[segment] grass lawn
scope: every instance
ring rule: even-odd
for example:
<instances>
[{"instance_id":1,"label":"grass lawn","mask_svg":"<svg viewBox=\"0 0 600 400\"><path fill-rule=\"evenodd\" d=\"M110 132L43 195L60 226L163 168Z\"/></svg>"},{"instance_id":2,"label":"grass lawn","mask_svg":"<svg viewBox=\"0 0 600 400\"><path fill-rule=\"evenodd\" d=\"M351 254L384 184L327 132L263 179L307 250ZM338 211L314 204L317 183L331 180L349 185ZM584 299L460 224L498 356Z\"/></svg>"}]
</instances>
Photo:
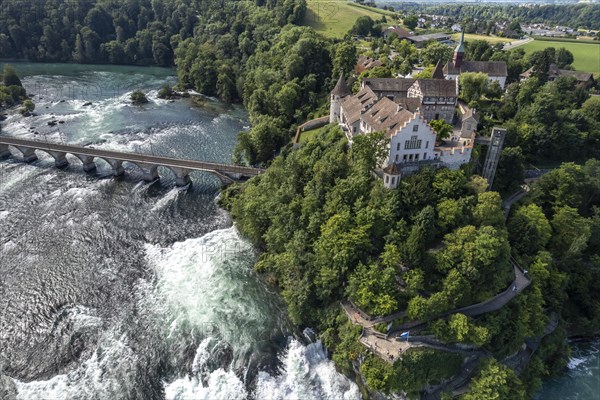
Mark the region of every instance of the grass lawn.
<instances>
[{"instance_id":1,"label":"grass lawn","mask_svg":"<svg viewBox=\"0 0 600 400\"><path fill-rule=\"evenodd\" d=\"M553 47L557 48L564 47L573 53L574 57L574 61L573 66L576 70L590 72L596 74L600 74L600 43L584 43L535 40L515 48L523 48L527 54L529 53L549 47Z\"/></svg>"},{"instance_id":2,"label":"grass lawn","mask_svg":"<svg viewBox=\"0 0 600 400\"><path fill-rule=\"evenodd\" d=\"M493 36L480 35L476 34L471 34L465 33L465 41L474 40L484 40L492 44L501 42L502 43L514 41L515 39L506 38ZM455 33L451 36L453 40L458 42L460 39L460 33Z\"/></svg>"},{"instance_id":3,"label":"grass lawn","mask_svg":"<svg viewBox=\"0 0 600 400\"><path fill-rule=\"evenodd\" d=\"M326 126L319 128L314 129L301 132L298 141L299 144L304 143L318 136L325 130L329 128L329 125L326 125Z\"/></svg>"},{"instance_id":4,"label":"grass lawn","mask_svg":"<svg viewBox=\"0 0 600 400\"><path fill-rule=\"evenodd\" d=\"M362 16L368 16L375 20L380 18L390 11L378 10L368 7L361 7L355 6L345 0L307 0L307 9L304 24L311 27L326 37L333 38L342 38L352 27L357 19ZM388 14L387 18L391 25L391 19Z\"/></svg>"}]
</instances>

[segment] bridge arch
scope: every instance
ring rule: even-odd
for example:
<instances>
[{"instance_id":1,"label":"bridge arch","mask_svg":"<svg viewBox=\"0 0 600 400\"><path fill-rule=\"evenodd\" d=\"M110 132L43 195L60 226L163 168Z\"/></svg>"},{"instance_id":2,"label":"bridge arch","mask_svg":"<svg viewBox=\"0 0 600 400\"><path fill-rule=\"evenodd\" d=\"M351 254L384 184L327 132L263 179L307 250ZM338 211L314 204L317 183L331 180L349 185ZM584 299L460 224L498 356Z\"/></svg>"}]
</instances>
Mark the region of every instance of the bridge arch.
<instances>
[{"instance_id":1,"label":"bridge arch","mask_svg":"<svg viewBox=\"0 0 600 400\"><path fill-rule=\"evenodd\" d=\"M144 163L136 161L126 161L126 163L134 166L141 171L143 179L147 182L151 182L160 179L158 172L158 165Z\"/></svg>"}]
</instances>

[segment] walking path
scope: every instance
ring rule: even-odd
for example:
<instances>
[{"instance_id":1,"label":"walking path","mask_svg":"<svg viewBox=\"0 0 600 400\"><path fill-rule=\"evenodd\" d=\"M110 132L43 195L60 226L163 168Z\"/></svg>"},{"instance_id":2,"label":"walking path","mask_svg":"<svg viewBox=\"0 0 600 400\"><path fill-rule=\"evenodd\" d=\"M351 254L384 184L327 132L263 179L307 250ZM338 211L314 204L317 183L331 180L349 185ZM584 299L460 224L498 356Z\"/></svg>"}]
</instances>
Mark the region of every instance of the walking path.
<instances>
[{"instance_id":1,"label":"walking path","mask_svg":"<svg viewBox=\"0 0 600 400\"><path fill-rule=\"evenodd\" d=\"M389 333L410 329L420 326L435 318L442 318L453 314L460 313L471 317L487 313L501 309L505 305L531 284L530 280L514 261L512 261L515 278L506 290L497 295L492 298L480 303L448 311L442 314L425 321L410 321L393 328ZM388 323L394 320L398 313L371 321L372 324L381 323Z\"/></svg>"},{"instance_id":2,"label":"walking path","mask_svg":"<svg viewBox=\"0 0 600 400\"><path fill-rule=\"evenodd\" d=\"M530 190L529 186L524 184L525 185L521 185L521 189L507 198L504 202L503 205L505 216L507 219L511 208L513 204L517 202L527 194Z\"/></svg>"}]
</instances>

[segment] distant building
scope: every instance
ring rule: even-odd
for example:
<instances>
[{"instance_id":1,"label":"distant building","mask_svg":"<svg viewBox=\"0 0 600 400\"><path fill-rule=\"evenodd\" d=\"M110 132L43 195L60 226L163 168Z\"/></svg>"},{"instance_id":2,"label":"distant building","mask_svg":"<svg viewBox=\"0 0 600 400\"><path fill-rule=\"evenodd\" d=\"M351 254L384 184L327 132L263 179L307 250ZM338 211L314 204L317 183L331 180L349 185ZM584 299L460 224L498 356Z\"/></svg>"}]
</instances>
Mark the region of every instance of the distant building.
<instances>
[{"instance_id":1,"label":"distant building","mask_svg":"<svg viewBox=\"0 0 600 400\"><path fill-rule=\"evenodd\" d=\"M454 32L461 32L462 30L462 28L460 24L454 24L453 26L452 24L451 30Z\"/></svg>"},{"instance_id":2,"label":"distant building","mask_svg":"<svg viewBox=\"0 0 600 400\"><path fill-rule=\"evenodd\" d=\"M408 37L412 34L407 30L403 28L395 26L390 26L383 31L383 37L386 41L390 36L395 36L399 38L399 39L403 39Z\"/></svg>"},{"instance_id":3,"label":"distant building","mask_svg":"<svg viewBox=\"0 0 600 400\"><path fill-rule=\"evenodd\" d=\"M565 76L575 78L578 82L580 84L587 88L593 86L594 82L593 74L585 72L569 70L560 69L554 64L550 64L548 75L548 80L552 81L559 77ZM533 71L533 67L520 74L520 79L524 80L528 78L532 75Z\"/></svg>"},{"instance_id":4,"label":"distant building","mask_svg":"<svg viewBox=\"0 0 600 400\"><path fill-rule=\"evenodd\" d=\"M380 60L369 57L363 56L362 55L358 57L357 63L355 67L355 71L357 75L365 71L375 67L382 66L383 64Z\"/></svg>"},{"instance_id":5,"label":"distant building","mask_svg":"<svg viewBox=\"0 0 600 400\"><path fill-rule=\"evenodd\" d=\"M407 40L414 44L418 48L424 47L427 43L433 41L444 42L450 40L450 35L441 33L436 33L432 34L420 35L411 36L407 37Z\"/></svg>"},{"instance_id":6,"label":"distant building","mask_svg":"<svg viewBox=\"0 0 600 400\"><path fill-rule=\"evenodd\" d=\"M506 83L506 79L508 75L506 62L502 61L465 61L464 58L465 49L464 42L464 30L461 35L460 41L455 49L454 53L453 60L447 63L443 68L444 76L448 79L457 80L460 74L468 72L481 72L487 74L490 81L498 81L502 89L504 89Z\"/></svg>"}]
</instances>

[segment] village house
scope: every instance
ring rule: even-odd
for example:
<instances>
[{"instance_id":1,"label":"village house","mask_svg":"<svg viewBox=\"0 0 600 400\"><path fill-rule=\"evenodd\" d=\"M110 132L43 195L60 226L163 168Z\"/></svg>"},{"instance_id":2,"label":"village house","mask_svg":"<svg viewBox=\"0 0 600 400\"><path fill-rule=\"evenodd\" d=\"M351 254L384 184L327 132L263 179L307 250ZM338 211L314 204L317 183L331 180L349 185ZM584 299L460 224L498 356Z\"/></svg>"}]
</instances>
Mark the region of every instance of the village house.
<instances>
[{"instance_id":1,"label":"village house","mask_svg":"<svg viewBox=\"0 0 600 400\"><path fill-rule=\"evenodd\" d=\"M412 173L425 165L458 169L461 165L470 161L475 135L477 122L467 126L464 122L464 131L445 141L438 141L426 115L441 116L436 114L446 113L450 122L453 118L456 101L456 82L436 79L371 78L362 80L360 91L353 96L342 75L338 81L330 96L330 123L338 123L351 143L356 135L366 134L377 131L382 132L389 141L386 159L374 172L383 179L385 188L395 188L403 176ZM472 122L472 114L466 121ZM441 107L434 110L432 106ZM448 110L440 108L448 106Z\"/></svg>"},{"instance_id":2,"label":"village house","mask_svg":"<svg viewBox=\"0 0 600 400\"><path fill-rule=\"evenodd\" d=\"M550 64L548 72L548 80L552 81L559 77L572 77L576 79L578 83L586 88L593 86L594 82L593 74L586 72L569 70L559 69L555 63ZM533 67L519 75L522 81L525 80L531 76L533 72Z\"/></svg>"},{"instance_id":3,"label":"village house","mask_svg":"<svg viewBox=\"0 0 600 400\"><path fill-rule=\"evenodd\" d=\"M506 62L502 61L465 61L464 58L465 49L464 42L464 30L461 35L461 39L454 52L453 60L448 62L443 68L443 73L446 79L457 80L461 73L473 72L477 73L479 72L487 74L490 82L497 81L503 90L504 88L508 74Z\"/></svg>"},{"instance_id":4,"label":"village house","mask_svg":"<svg viewBox=\"0 0 600 400\"><path fill-rule=\"evenodd\" d=\"M411 32L403 28L395 26L390 26L384 30L383 33L383 38L387 41L388 37L394 36L400 39L403 39L408 37L411 36Z\"/></svg>"},{"instance_id":5,"label":"village house","mask_svg":"<svg viewBox=\"0 0 600 400\"><path fill-rule=\"evenodd\" d=\"M365 71L375 67L382 66L383 64L380 60L372 58L373 57L368 57L361 55L360 57L359 55L357 62L355 66L355 71L357 75Z\"/></svg>"}]
</instances>

